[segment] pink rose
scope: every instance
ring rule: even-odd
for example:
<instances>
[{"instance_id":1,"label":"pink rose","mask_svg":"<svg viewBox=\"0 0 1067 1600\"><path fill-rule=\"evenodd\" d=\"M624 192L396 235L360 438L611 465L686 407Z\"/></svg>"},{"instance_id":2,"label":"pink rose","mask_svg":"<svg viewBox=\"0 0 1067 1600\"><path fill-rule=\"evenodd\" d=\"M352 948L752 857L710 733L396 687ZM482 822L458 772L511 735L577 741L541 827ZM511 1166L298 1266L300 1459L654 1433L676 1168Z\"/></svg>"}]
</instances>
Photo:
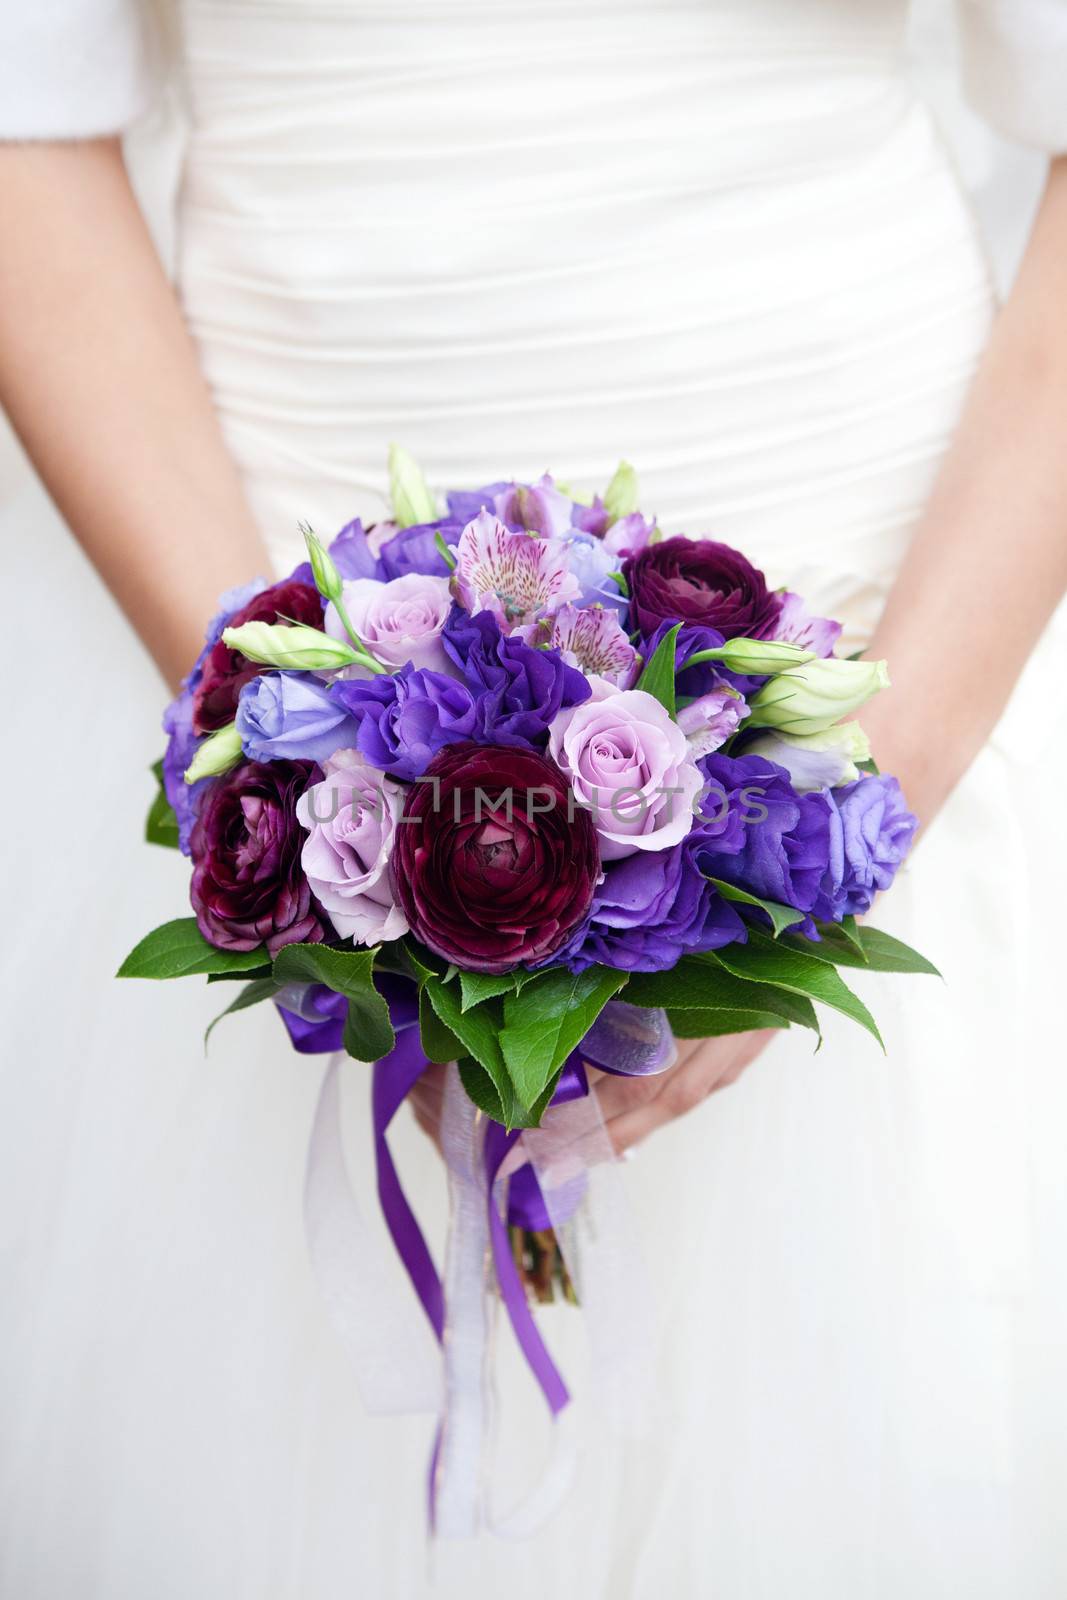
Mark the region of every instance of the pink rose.
<instances>
[{"instance_id":1,"label":"pink rose","mask_svg":"<svg viewBox=\"0 0 1067 1600\"><path fill-rule=\"evenodd\" d=\"M300 860L310 886L338 934L365 945L398 938L408 931L407 919L397 903L389 864L403 803L403 789L367 763L355 750L339 750L325 762L323 780L306 790L296 805L297 819L308 832Z\"/></svg>"},{"instance_id":2,"label":"pink rose","mask_svg":"<svg viewBox=\"0 0 1067 1600\"><path fill-rule=\"evenodd\" d=\"M685 734L655 697L641 690L627 690L600 697L559 713L549 728L549 749L552 757L569 778L578 803L591 809L603 860L617 859L639 850L659 851L679 843L693 823L692 804L704 781L691 755Z\"/></svg>"},{"instance_id":3,"label":"pink rose","mask_svg":"<svg viewBox=\"0 0 1067 1600\"><path fill-rule=\"evenodd\" d=\"M370 654L385 666L393 670L412 660L415 667L444 671L454 670L439 638L452 606L448 578L411 573L390 580L358 579L343 583L343 597L353 628ZM324 628L334 638L348 638L333 603L325 609Z\"/></svg>"}]
</instances>

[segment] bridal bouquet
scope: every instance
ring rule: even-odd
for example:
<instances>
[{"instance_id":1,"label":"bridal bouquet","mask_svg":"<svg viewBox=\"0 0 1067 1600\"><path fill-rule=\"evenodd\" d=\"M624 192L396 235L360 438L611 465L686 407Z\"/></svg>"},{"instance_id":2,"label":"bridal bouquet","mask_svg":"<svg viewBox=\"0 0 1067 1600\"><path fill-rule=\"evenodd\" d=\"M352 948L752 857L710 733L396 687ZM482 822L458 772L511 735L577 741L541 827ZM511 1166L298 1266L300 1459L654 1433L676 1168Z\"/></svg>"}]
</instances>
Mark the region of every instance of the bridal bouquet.
<instances>
[{"instance_id":1,"label":"bridal bouquet","mask_svg":"<svg viewBox=\"0 0 1067 1600\"><path fill-rule=\"evenodd\" d=\"M916 827L895 779L876 771L855 712L887 682L884 663L835 657L840 625L809 613L800 595L771 588L741 552L715 541L666 536L638 510L634 472L622 465L602 496L583 498L545 479L448 494L444 516L410 456L391 453L393 521L345 527L327 549L305 529L308 560L279 582L256 581L224 596L198 659L164 719L169 738L146 834L190 856L192 915L156 928L128 956L119 975L242 982L226 1013L272 1001L298 1051L343 1051L374 1068L377 1136L429 1062L454 1063L480 1135L486 1194L521 1134L588 1097L588 1069L653 1073L671 1065L674 1040L770 1028L820 1029L816 1004L836 1009L878 1038L876 1023L840 969L933 970L910 949L858 920L902 864ZM515 1319L522 1316L515 1274L530 1279L549 1224L535 1174L514 1163L504 1204L517 1233L513 1261L495 1201L488 1221L500 1285ZM438 1335L446 1313L405 1208L394 1205L388 1222Z\"/></svg>"}]
</instances>

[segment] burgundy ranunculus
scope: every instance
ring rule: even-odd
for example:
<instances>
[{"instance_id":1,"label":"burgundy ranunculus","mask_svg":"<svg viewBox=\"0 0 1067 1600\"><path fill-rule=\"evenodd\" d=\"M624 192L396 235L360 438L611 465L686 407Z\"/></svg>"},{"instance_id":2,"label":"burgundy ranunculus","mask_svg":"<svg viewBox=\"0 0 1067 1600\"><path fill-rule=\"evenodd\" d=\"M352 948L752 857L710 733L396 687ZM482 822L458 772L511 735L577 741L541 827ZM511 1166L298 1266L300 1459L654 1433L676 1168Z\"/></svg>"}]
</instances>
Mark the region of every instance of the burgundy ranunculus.
<instances>
[{"instance_id":1,"label":"burgundy ranunculus","mask_svg":"<svg viewBox=\"0 0 1067 1600\"><path fill-rule=\"evenodd\" d=\"M650 636L663 621L714 628L726 639L741 636L763 638L772 633L781 609L781 597L768 589L764 575L738 551L724 543L675 537L647 547L624 563L622 570L630 590L632 615L643 634Z\"/></svg>"},{"instance_id":2,"label":"burgundy ranunculus","mask_svg":"<svg viewBox=\"0 0 1067 1600\"><path fill-rule=\"evenodd\" d=\"M393 865L395 887L414 936L459 968L502 974L522 962L541 962L561 946L588 911L600 869L596 835L589 812L576 808L570 816L568 782L555 764L532 750L477 745L466 742L445 746L428 766L423 781L414 787L396 836Z\"/></svg>"},{"instance_id":3,"label":"burgundy ranunculus","mask_svg":"<svg viewBox=\"0 0 1067 1600\"><path fill-rule=\"evenodd\" d=\"M194 730L199 734L211 733L233 721L241 688L265 668L225 645L220 639L209 652L203 664L202 676L194 694L193 713ZM321 628L323 620L322 600L313 585L288 579L266 588L229 618L227 626L236 627L252 621L274 623L291 621Z\"/></svg>"},{"instance_id":4,"label":"burgundy ranunculus","mask_svg":"<svg viewBox=\"0 0 1067 1600\"><path fill-rule=\"evenodd\" d=\"M244 762L216 781L205 797L189 842L194 866L190 894L200 931L211 944L223 949L246 951L265 943L272 956L287 943L321 941L328 930L301 867L301 854L306 835L296 816L296 804L317 770L311 762L278 760L265 763Z\"/></svg>"}]
</instances>

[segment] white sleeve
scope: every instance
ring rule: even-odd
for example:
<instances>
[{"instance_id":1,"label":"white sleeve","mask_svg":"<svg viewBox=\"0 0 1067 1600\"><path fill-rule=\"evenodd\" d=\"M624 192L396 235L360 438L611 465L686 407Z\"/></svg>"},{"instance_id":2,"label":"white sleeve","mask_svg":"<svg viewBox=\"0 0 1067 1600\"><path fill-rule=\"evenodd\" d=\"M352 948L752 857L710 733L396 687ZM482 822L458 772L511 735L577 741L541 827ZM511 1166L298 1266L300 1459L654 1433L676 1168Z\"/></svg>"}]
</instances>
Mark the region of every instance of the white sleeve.
<instances>
[{"instance_id":1,"label":"white sleeve","mask_svg":"<svg viewBox=\"0 0 1067 1600\"><path fill-rule=\"evenodd\" d=\"M957 0L965 90L974 107L1008 137L1051 153L1067 152L1067 0Z\"/></svg>"},{"instance_id":2,"label":"white sleeve","mask_svg":"<svg viewBox=\"0 0 1067 1600\"><path fill-rule=\"evenodd\" d=\"M146 19L137 0L0 0L0 140L85 138L120 132L148 107L154 87Z\"/></svg>"}]
</instances>

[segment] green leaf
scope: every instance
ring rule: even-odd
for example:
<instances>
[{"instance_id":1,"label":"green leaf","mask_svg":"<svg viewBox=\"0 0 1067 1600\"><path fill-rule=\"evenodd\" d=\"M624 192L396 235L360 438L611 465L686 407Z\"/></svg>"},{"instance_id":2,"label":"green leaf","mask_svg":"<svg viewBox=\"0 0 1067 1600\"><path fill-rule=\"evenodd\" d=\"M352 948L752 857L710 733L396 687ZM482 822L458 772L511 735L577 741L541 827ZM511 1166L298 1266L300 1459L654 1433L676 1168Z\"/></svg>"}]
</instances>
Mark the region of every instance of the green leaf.
<instances>
[{"instance_id":1,"label":"green leaf","mask_svg":"<svg viewBox=\"0 0 1067 1600\"><path fill-rule=\"evenodd\" d=\"M876 776L880 776L880 770L877 764L871 757L867 759L856 763L857 769L861 772L869 775ZM855 659L851 657L848 659Z\"/></svg>"},{"instance_id":2,"label":"green leaf","mask_svg":"<svg viewBox=\"0 0 1067 1600\"><path fill-rule=\"evenodd\" d=\"M667 1013L670 1026L676 1038L689 1039L701 1039L772 1028L786 1029L791 1025L788 1020L770 1011L721 1009L723 1010L674 1010Z\"/></svg>"},{"instance_id":3,"label":"green leaf","mask_svg":"<svg viewBox=\"0 0 1067 1600\"><path fill-rule=\"evenodd\" d=\"M838 926L841 934L863 959L864 964L867 964L859 931L855 916L850 915L843 918Z\"/></svg>"},{"instance_id":4,"label":"green leaf","mask_svg":"<svg viewBox=\"0 0 1067 1600\"><path fill-rule=\"evenodd\" d=\"M272 976L273 970L269 959L261 965L243 970L218 972L212 972L207 975L208 985L221 982L242 982ZM261 951L260 955L265 955L266 951Z\"/></svg>"},{"instance_id":5,"label":"green leaf","mask_svg":"<svg viewBox=\"0 0 1067 1600\"><path fill-rule=\"evenodd\" d=\"M730 883L708 876L707 881L727 900L756 907L764 911L772 921L774 937L778 937L784 930L804 920L805 914L790 907L754 895Z\"/></svg>"},{"instance_id":6,"label":"green leaf","mask_svg":"<svg viewBox=\"0 0 1067 1600\"><path fill-rule=\"evenodd\" d=\"M430 1061L441 1064L457 1061L466 1054L464 1046L440 1018L435 1010L424 987L419 994L419 1022L422 1047Z\"/></svg>"},{"instance_id":7,"label":"green leaf","mask_svg":"<svg viewBox=\"0 0 1067 1600\"><path fill-rule=\"evenodd\" d=\"M653 655L645 665L636 685L637 689L650 693L662 704L671 716L675 716L675 679L676 643L681 624L677 624L664 636Z\"/></svg>"},{"instance_id":8,"label":"green leaf","mask_svg":"<svg viewBox=\"0 0 1067 1600\"><path fill-rule=\"evenodd\" d=\"M517 993L506 996L503 1002L504 1026L499 1038L506 1069L523 1107L529 1110L540 1097L554 1074L588 1031L605 1004L627 981L626 973L596 965L577 975L562 967L548 969Z\"/></svg>"},{"instance_id":9,"label":"green leaf","mask_svg":"<svg viewBox=\"0 0 1067 1600\"><path fill-rule=\"evenodd\" d=\"M450 571L454 571L457 564L457 558L454 550L446 541L442 533L438 530L434 537L434 546L445 562Z\"/></svg>"},{"instance_id":10,"label":"green leaf","mask_svg":"<svg viewBox=\"0 0 1067 1600\"><path fill-rule=\"evenodd\" d=\"M502 1002L498 999L484 1001L466 1011L462 1010L459 987L447 984L438 976L427 978L424 987L437 1016L460 1041L464 1052L473 1057L489 1075L501 1103L505 1125L509 1127L517 1125L517 1115L520 1109L510 1079L506 1070L499 1040L503 1022Z\"/></svg>"},{"instance_id":11,"label":"green leaf","mask_svg":"<svg viewBox=\"0 0 1067 1600\"><path fill-rule=\"evenodd\" d=\"M913 948L879 929L858 923L855 930L861 947L861 953L857 952L852 941L837 925L819 923L822 940L816 942L790 935L782 943L789 948L796 948L813 958L833 965L874 971L942 976L934 964Z\"/></svg>"},{"instance_id":12,"label":"green leaf","mask_svg":"<svg viewBox=\"0 0 1067 1600\"><path fill-rule=\"evenodd\" d=\"M213 1019L206 1029L204 1037L205 1051L211 1034L218 1022L225 1016L242 1010L271 998L279 991L273 977L255 979L246 983L231 1003Z\"/></svg>"},{"instance_id":13,"label":"green leaf","mask_svg":"<svg viewBox=\"0 0 1067 1600\"><path fill-rule=\"evenodd\" d=\"M491 999L503 994L514 992L516 986L514 973L509 973L497 975L463 971L460 976L462 998L461 1009L467 1011L484 1000Z\"/></svg>"},{"instance_id":14,"label":"green leaf","mask_svg":"<svg viewBox=\"0 0 1067 1600\"><path fill-rule=\"evenodd\" d=\"M632 975L626 991L627 1002L643 1006L662 1007L670 1013L684 1011L774 1014L787 1023L795 1023L820 1033L818 1019L809 999L786 990L771 991L764 985L744 980L725 970L715 959L718 951L703 956L683 958L674 968L661 973ZM702 1037L703 1033L686 1033L684 1037Z\"/></svg>"},{"instance_id":15,"label":"green leaf","mask_svg":"<svg viewBox=\"0 0 1067 1600\"><path fill-rule=\"evenodd\" d=\"M193 916L173 920L153 930L127 956L118 970L117 977L168 979L196 973L228 973L245 972L263 965L265 952L262 946L246 952L217 949L204 939Z\"/></svg>"},{"instance_id":16,"label":"green leaf","mask_svg":"<svg viewBox=\"0 0 1067 1600\"><path fill-rule=\"evenodd\" d=\"M867 1007L845 984L834 967L796 948L798 941L792 941L788 947L751 929L748 943L730 945L712 953L714 958L735 976L820 1001L859 1023L885 1048L879 1031Z\"/></svg>"},{"instance_id":17,"label":"green leaf","mask_svg":"<svg viewBox=\"0 0 1067 1600\"><path fill-rule=\"evenodd\" d=\"M386 1002L374 986L372 976L376 949L340 949L312 942L286 945L274 959L274 977L279 984L309 982L321 983L347 998L349 1003L344 1032L344 1044L348 1053L361 1061L372 1062L388 1054L396 1042Z\"/></svg>"},{"instance_id":18,"label":"green leaf","mask_svg":"<svg viewBox=\"0 0 1067 1600\"><path fill-rule=\"evenodd\" d=\"M458 1067L461 1081L464 1089L474 1104L493 1120L501 1124L505 1121L504 1110L500 1097L489 1074L481 1064L473 1059L467 1058L459 1060Z\"/></svg>"},{"instance_id":19,"label":"green leaf","mask_svg":"<svg viewBox=\"0 0 1067 1600\"><path fill-rule=\"evenodd\" d=\"M145 838L147 842L170 848L179 848L179 831L177 819L163 788L162 758L152 765L151 770L156 778L158 789L147 814L145 828Z\"/></svg>"}]
</instances>

